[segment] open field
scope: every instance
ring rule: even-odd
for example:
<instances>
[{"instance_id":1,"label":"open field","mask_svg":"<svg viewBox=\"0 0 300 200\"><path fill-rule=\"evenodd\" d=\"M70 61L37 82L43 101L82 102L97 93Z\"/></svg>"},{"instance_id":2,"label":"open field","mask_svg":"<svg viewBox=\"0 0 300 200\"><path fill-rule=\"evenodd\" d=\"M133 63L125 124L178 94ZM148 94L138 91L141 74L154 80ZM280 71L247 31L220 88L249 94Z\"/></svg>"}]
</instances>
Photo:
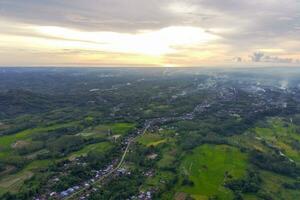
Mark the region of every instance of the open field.
<instances>
[{"instance_id":1,"label":"open field","mask_svg":"<svg viewBox=\"0 0 300 200\"><path fill-rule=\"evenodd\" d=\"M292 190L284 188L282 186L283 183L292 183L293 181L291 178L266 171L261 171L261 176L263 179L262 189L265 191L274 199L295 200L299 198L300 194L300 190Z\"/></svg>"},{"instance_id":2,"label":"open field","mask_svg":"<svg viewBox=\"0 0 300 200\"><path fill-rule=\"evenodd\" d=\"M281 152L287 156L289 158L298 163L300 163L300 152L298 148L300 148L297 144L300 144L300 135L296 132L296 128L292 123L284 122L279 118L272 118L267 121L267 127L256 127L255 130L256 136L264 140L275 147L281 150Z\"/></svg>"},{"instance_id":3,"label":"open field","mask_svg":"<svg viewBox=\"0 0 300 200\"><path fill-rule=\"evenodd\" d=\"M84 137L101 138L105 138L110 135L125 135L134 129L136 125L132 123L115 123L111 124L104 124L98 125L94 127L90 127L87 129L78 134L79 135Z\"/></svg>"},{"instance_id":4,"label":"open field","mask_svg":"<svg viewBox=\"0 0 300 200\"><path fill-rule=\"evenodd\" d=\"M141 144L149 147L150 146L156 146L167 141L167 140L163 138L163 137L158 134L152 133L147 133L143 135L138 138L137 141Z\"/></svg>"},{"instance_id":5,"label":"open field","mask_svg":"<svg viewBox=\"0 0 300 200\"><path fill-rule=\"evenodd\" d=\"M98 143L85 146L85 147L78 151L71 153L71 156L70 154L69 159L71 159L71 160L77 157L88 155L86 154L92 151L95 151L101 153L102 153L108 150L112 147L112 144L108 142L100 142L102 143Z\"/></svg>"},{"instance_id":6,"label":"open field","mask_svg":"<svg viewBox=\"0 0 300 200\"><path fill-rule=\"evenodd\" d=\"M0 181L0 190L5 191L17 192L22 185L24 181L30 178L34 175L34 170L47 167L51 162L50 160L46 160L38 161L39 160L32 162L19 172L18 173L6 176L2 179Z\"/></svg>"},{"instance_id":7,"label":"open field","mask_svg":"<svg viewBox=\"0 0 300 200\"><path fill-rule=\"evenodd\" d=\"M157 188L164 187L164 182L167 182L173 179L174 179L175 175L174 173L167 171L158 171L158 172L154 174L154 176L147 179L144 185L144 190L151 188Z\"/></svg>"},{"instance_id":8,"label":"open field","mask_svg":"<svg viewBox=\"0 0 300 200\"><path fill-rule=\"evenodd\" d=\"M61 128L65 128L75 126L77 122L69 122L71 123L57 124L49 126L33 128L34 129L28 129L15 134L4 136L0 136L0 149L3 151L9 150L13 143L17 142L19 140L30 140L30 136L33 134L36 134L44 132L51 131Z\"/></svg>"},{"instance_id":9,"label":"open field","mask_svg":"<svg viewBox=\"0 0 300 200\"><path fill-rule=\"evenodd\" d=\"M97 126L93 129L96 131L108 133L106 132L111 131L111 134L118 134L122 135L126 134L131 131L135 128L135 124L131 123L115 123L111 124L106 124Z\"/></svg>"},{"instance_id":10,"label":"open field","mask_svg":"<svg viewBox=\"0 0 300 200\"><path fill-rule=\"evenodd\" d=\"M191 155L187 155L185 159L184 159L180 168L181 173L186 176L193 182L194 186L181 186L178 190L192 195L195 199L199 200L206 199L215 195L220 199L232 199L232 195L231 191L227 189L223 186L225 179L225 173L229 174L235 179L240 178L244 176L247 168L247 155L242 153L236 148L225 145L202 145L194 150Z\"/></svg>"}]
</instances>

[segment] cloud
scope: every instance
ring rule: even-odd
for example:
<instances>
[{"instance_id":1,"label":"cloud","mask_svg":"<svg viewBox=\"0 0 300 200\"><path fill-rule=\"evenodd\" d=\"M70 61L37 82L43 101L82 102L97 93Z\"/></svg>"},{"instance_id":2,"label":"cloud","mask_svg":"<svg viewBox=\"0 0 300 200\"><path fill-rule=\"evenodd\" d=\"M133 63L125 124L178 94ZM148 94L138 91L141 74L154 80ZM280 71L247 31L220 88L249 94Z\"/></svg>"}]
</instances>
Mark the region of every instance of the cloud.
<instances>
[{"instance_id":1,"label":"cloud","mask_svg":"<svg viewBox=\"0 0 300 200\"><path fill-rule=\"evenodd\" d=\"M167 12L165 8L169 6L169 1L165 0L151 0L147 1L133 0L122 1L116 0L89 0L88 2L80 0L46 0L42 1L34 0L2 0L0 3L0 16L4 19L39 25L58 26L81 29L88 31L105 31L134 32L143 29L159 29L167 26L178 25L183 25L185 19L171 12Z\"/></svg>"},{"instance_id":2,"label":"cloud","mask_svg":"<svg viewBox=\"0 0 300 200\"><path fill-rule=\"evenodd\" d=\"M283 1L273 0L199 0L149 0L145 1L137 0L50 0L0 0L0 19L8 24L4 27L0 20L0 37L5 38L9 35L13 37L18 36L28 41L32 41L32 38L41 38L48 42L62 40L61 38L45 33L41 34L23 27L56 27L94 35L98 33L111 32L120 35L132 35L144 32L158 32L169 27L192 27L203 31L218 38L205 43L194 43L186 50L186 45L168 45L168 49L176 49L177 58L171 59L178 60L192 54L202 56L208 52L213 55L212 62L217 61L231 60L231 62L245 62L247 55L251 54L250 60L255 63L264 62L275 63L279 62L286 63L293 63L300 58L299 42L300 38L300 0L287 0ZM89 46L97 42L84 37L76 38L69 37L62 38L71 42L90 43ZM276 52L258 51L262 49L279 49L283 52ZM158 37L156 41L150 41L159 45L164 40ZM178 34L180 40L186 36ZM5 48L3 43L0 48ZM72 44L66 48L72 48ZM131 48L139 48L138 45ZM192 58L198 60L197 56Z\"/></svg>"},{"instance_id":3,"label":"cloud","mask_svg":"<svg viewBox=\"0 0 300 200\"><path fill-rule=\"evenodd\" d=\"M265 56L264 59L265 62L281 63L293 63L294 61L294 59L290 58L283 58L276 56Z\"/></svg>"},{"instance_id":4,"label":"cloud","mask_svg":"<svg viewBox=\"0 0 300 200\"><path fill-rule=\"evenodd\" d=\"M266 55L262 52L254 52L253 54L248 57L250 57L252 62L258 62L275 63L297 63L297 61L292 58L285 58L277 56Z\"/></svg>"},{"instance_id":5,"label":"cloud","mask_svg":"<svg viewBox=\"0 0 300 200\"><path fill-rule=\"evenodd\" d=\"M234 57L234 61L239 63L243 61L244 60L240 57L236 57L235 59Z\"/></svg>"},{"instance_id":6,"label":"cloud","mask_svg":"<svg viewBox=\"0 0 300 200\"><path fill-rule=\"evenodd\" d=\"M253 55L250 56L253 63L254 62L261 62L265 55L263 54L265 53L259 52L254 52Z\"/></svg>"}]
</instances>

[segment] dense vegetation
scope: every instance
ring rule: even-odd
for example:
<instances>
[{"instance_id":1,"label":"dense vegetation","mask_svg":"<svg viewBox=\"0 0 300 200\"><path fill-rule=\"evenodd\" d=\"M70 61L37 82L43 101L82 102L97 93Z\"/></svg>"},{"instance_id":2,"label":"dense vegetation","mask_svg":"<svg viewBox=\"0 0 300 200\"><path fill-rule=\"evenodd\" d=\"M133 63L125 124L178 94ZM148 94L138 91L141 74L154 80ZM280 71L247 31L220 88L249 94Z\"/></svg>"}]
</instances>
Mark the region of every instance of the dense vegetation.
<instances>
[{"instance_id":1,"label":"dense vegetation","mask_svg":"<svg viewBox=\"0 0 300 200\"><path fill-rule=\"evenodd\" d=\"M190 70L176 69L74 69L4 68L0 73L0 200L21 200L37 198L46 199L83 198L90 199L193 199L243 199L247 200L296 199L300 196L300 89L299 72L291 74L275 74L267 70L251 72L245 70L219 71L199 69Z\"/></svg>"}]
</instances>

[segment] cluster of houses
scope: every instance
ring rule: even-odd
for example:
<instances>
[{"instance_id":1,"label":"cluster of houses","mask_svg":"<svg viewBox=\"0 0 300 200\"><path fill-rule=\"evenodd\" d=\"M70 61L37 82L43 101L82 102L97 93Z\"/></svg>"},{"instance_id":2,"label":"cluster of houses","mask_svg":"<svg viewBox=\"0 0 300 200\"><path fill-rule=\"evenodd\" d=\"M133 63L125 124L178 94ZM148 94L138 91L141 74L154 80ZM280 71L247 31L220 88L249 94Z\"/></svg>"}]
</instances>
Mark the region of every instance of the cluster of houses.
<instances>
[{"instance_id":1,"label":"cluster of houses","mask_svg":"<svg viewBox=\"0 0 300 200\"><path fill-rule=\"evenodd\" d=\"M153 177L155 172L153 171L155 170L150 170L146 172L144 172L144 176L149 177Z\"/></svg>"},{"instance_id":2,"label":"cluster of houses","mask_svg":"<svg viewBox=\"0 0 300 200\"><path fill-rule=\"evenodd\" d=\"M118 163L118 159L117 159L112 162L112 163L101 170L93 170L92 172L96 174L91 178L92 179L87 180L81 184L71 187L63 191L59 192L53 192L49 191L47 195L43 196L48 198L37 198L34 200L42 200L47 199L50 197L52 199L64 199L71 196L73 194L85 188L86 189L84 193L78 198L82 200L87 199L91 192L95 192L98 188L92 187L93 183L107 175L113 172L114 172L114 176L118 176L131 175L131 172L127 169L123 168L119 168L116 170L114 170L114 166ZM138 195L139 199L143 199L147 200L151 199L151 192L145 192L147 193L142 193ZM125 150L127 145L129 144L132 139L133 139L134 135L125 138L123 142L122 141L123 148L121 149ZM77 157L74 161L81 165L86 165L86 163L81 163L79 159ZM141 130L137 130L139 131L136 131L136 135L142 134L145 131ZM59 177L52 180L55 182L59 181ZM68 167L68 163L64 163L64 167ZM147 128L151 122L146 122ZM156 120L160 122L160 119Z\"/></svg>"},{"instance_id":3,"label":"cluster of houses","mask_svg":"<svg viewBox=\"0 0 300 200\"><path fill-rule=\"evenodd\" d=\"M50 192L48 196L54 199L63 199L70 196L71 195L77 191L83 188L90 188L92 184L93 183L97 180L99 179L110 172L112 169L113 171L113 164L109 164L105 169L101 170L96 170L94 171L95 173L94 177L86 181L81 185L77 185L69 188L65 190L58 193L59 192ZM119 174L128 173L125 169L119 169L118 172ZM83 196L79 198L82 199L86 199L86 196ZM44 198L37 198L34 200L41 200ZM53 180L55 181L59 181L58 177Z\"/></svg>"},{"instance_id":4,"label":"cluster of houses","mask_svg":"<svg viewBox=\"0 0 300 200\"><path fill-rule=\"evenodd\" d=\"M117 175L121 176L124 175L131 175L131 172L124 168L121 168L117 170Z\"/></svg>"},{"instance_id":5,"label":"cluster of houses","mask_svg":"<svg viewBox=\"0 0 300 200\"><path fill-rule=\"evenodd\" d=\"M91 188L91 189L93 192L97 191L97 188L92 188L91 187L91 186L94 182L107 174L113 170L113 164L109 165L104 169L95 171L96 172L94 178L92 178L88 181L85 182L82 187L87 188ZM74 193L76 191L80 189L80 186L75 186L73 187L61 192L59 195L60 199L61 197L62 199L67 197ZM124 168L120 168L116 170L116 175L118 176L127 175L131 175L131 172ZM83 200L87 198L89 195L90 194L85 194L85 195L80 197L79 199ZM56 193L55 195L57 195Z\"/></svg>"},{"instance_id":6,"label":"cluster of houses","mask_svg":"<svg viewBox=\"0 0 300 200\"><path fill-rule=\"evenodd\" d=\"M80 189L80 186L75 186L68 188L69 189L63 191L59 193L55 192L51 192L49 195L50 198L57 199L65 198L69 196ZM35 200L43 200L46 198L35 198Z\"/></svg>"},{"instance_id":7,"label":"cluster of houses","mask_svg":"<svg viewBox=\"0 0 300 200\"><path fill-rule=\"evenodd\" d=\"M64 198L65 197L69 196L70 195L76 191L80 189L80 187L79 186L75 186L73 187L72 187L64 191L60 192L60 197ZM51 196L51 194L52 194L53 195L52 196L56 195L54 191L53 193L52 193L49 195Z\"/></svg>"},{"instance_id":8,"label":"cluster of houses","mask_svg":"<svg viewBox=\"0 0 300 200\"><path fill-rule=\"evenodd\" d=\"M145 192L140 192L137 196L133 196L129 199L134 200L152 200L152 193L151 191L147 191Z\"/></svg>"}]
</instances>

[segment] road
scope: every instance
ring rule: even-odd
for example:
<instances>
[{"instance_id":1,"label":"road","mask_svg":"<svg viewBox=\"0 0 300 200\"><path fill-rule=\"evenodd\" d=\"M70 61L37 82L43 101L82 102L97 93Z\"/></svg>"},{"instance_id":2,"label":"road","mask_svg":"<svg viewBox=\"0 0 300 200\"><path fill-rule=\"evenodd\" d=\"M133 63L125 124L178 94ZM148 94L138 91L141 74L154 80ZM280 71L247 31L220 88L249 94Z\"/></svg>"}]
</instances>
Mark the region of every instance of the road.
<instances>
[{"instance_id":1,"label":"road","mask_svg":"<svg viewBox=\"0 0 300 200\"><path fill-rule=\"evenodd\" d=\"M133 139L131 140L129 140L126 148L119 163L116 168L115 168L113 172L120 168L123 163L127 153L128 153L129 148L131 143ZM142 133L141 133L142 135L145 134L145 133L148 129L150 127L150 123L148 123L145 127Z\"/></svg>"},{"instance_id":2,"label":"road","mask_svg":"<svg viewBox=\"0 0 300 200\"><path fill-rule=\"evenodd\" d=\"M100 178L95 181L95 182L90 185L93 186L94 186L102 181L106 178L108 177L120 168L124 162L126 156L129 150L131 144L134 139L134 138L130 140L129 140L125 150L123 154L122 155L121 159L118 164L117 166L107 173ZM79 195L86 190L90 189L88 188L83 188L75 192L71 195L63 199L67 200L70 200L74 198ZM148 122L144 128L141 134L141 135L145 134L149 127L150 127L151 123L152 122Z\"/></svg>"},{"instance_id":3,"label":"road","mask_svg":"<svg viewBox=\"0 0 300 200\"><path fill-rule=\"evenodd\" d=\"M160 118L152 119L148 121L146 121L145 126L143 129L142 133L138 134L139 135L144 135L146 132L150 127L152 125L156 123L165 123L169 121L185 120L189 120L193 119L194 115L196 111L197 107L195 107L195 109L191 112L184 114L178 117L172 117ZM132 139L128 139L128 143L123 154L122 155L121 159L118 164L117 166L97 180L90 185L92 186L96 186L94 185L98 184L106 178L113 174L116 171L121 167L124 162L126 156L129 150L130 146L135 138L130 138ZM79 195L85 191L88 191L91 187L87 188L83 188L75 192L71 195L63 199L66 200L70 200L75 199L75 197Z\"/></svg>"}]
</instances>

